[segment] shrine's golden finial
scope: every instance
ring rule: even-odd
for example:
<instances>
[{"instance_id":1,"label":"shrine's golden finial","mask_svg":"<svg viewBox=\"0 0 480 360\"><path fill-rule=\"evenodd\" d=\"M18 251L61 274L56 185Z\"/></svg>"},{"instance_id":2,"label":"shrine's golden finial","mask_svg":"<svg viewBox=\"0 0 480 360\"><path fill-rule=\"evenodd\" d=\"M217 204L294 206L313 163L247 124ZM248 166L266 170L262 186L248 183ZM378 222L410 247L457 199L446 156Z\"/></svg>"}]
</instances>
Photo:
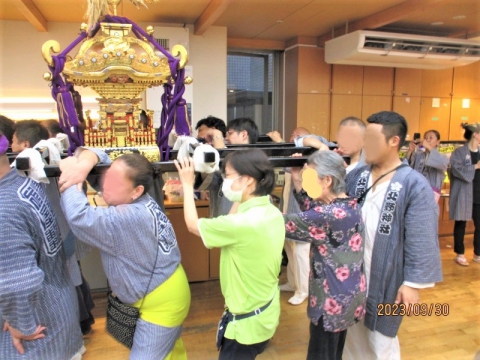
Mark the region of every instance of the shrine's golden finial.
<instances>
[{"instance_id":1,"label":"shrine's golden finial","mask_svg":"<svg viewBox=\"0 0 480 360\"><path fill-rule=\"evenodd\" d=\"M176 57L180 56L180 61L178 67L180 69L184 68L187 62L188 62L188 58L187 51L184 46L177 44L172 49L172 50L171 54Z\"/></svg>"},{"instance_id":2,"label":"shrine's golden finial","mask_svg":"<svg viewBox=\"0 0 480 360\"><path fill-rule=\"evenodd\" d=\"M117 7L121 2L123 0L107 0L108 5L112 6L113 10L113 15L115 16L119 15L117 13Z\"/></svg>"},{"instance_id":3,"label":"shrine's golden finial","mask_svg":"<svg viewBox=\"0 0 480 360\"><path fill-rule=\"evenodd\" d=\"M48 65L53 67L54 66L52 56L50 52L51 50L54 54L60 52L60 45L57 41L53 40L47 40L42 46L42 54L45 61L46 61Z\"/></svg>"},{"instance_id":4,"label":"shrine's golden finial","mask_svg":"<svg viewBox=\"0 0 480 360\"><path fill-rule=\"evenodd\" d=\"M121 0L88 0L88 5L87 10L85 16L87 19L88 24L87 28L90 29L103 17L108 14L112 15L117 16L117 9L118 5L123 1ZM141 5L145 7L153 2L157 2L160 0L130 0L137 8ZM111 6L113 11L110 11L109 5Z\"/></svg>"}]
</instances>

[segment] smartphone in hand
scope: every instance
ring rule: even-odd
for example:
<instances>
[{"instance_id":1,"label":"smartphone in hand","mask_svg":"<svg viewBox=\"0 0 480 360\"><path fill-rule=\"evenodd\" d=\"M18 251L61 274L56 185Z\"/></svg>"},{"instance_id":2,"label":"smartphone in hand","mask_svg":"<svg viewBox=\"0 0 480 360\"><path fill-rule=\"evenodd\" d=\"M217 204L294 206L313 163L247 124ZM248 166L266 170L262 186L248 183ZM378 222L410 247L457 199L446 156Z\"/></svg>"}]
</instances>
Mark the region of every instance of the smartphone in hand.
<instances>
[{"instance_id":1,"label":"smartphone in hand","mask_svg":"<svg viewBox=\"0 0 480 360\"><path fill-rule=\"evenodd\" d=\"M420 141L419 140L421 139L421 134L419 133L414 133L413 141L416 143Z\"/></svg>"}]
</instances>

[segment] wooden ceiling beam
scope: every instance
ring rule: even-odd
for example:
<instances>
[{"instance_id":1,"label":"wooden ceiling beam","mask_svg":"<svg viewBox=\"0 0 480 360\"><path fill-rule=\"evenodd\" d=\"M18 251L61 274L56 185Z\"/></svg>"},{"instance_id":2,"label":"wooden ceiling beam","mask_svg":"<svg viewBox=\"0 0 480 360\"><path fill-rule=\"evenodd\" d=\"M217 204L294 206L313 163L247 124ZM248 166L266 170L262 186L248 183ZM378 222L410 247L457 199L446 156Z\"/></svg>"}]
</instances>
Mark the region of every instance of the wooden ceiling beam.
<instances>
[{"instance_id":1,"label":"wooden ceiling beam","mask_svg":"<svg viewBox=\"0 0 480 360\"><path fill-rule=\"evenodd\" d=\"M423 8L445 0L406 0L406 1L379 12L375 13L364 18L345 25L345 32L352 32L358 30L371 29L375 29L380 27L400 20L416 12L424 10ZM326 41L333 38L331 31L318 37L318 45L323 46Z\"/></svg>"},{"instance_id":2,"label":"wooden ceiling beam","mask_svg":"<svg viewBox=\"0 0 480 360\"><path fill-rule=\"evenodd\" d=\"M40 32L47 32L48 30L47 24L48 23L44 16L36 6L32 0L11 0L30 23Z\"/></svg>"},{"instance_id":3,"label":"wooden ceiling beam","mask_svg":"<svg viewBox=\"0 0 480 360\"><path fill-rule=\"evenodd\" d=\"M283 41L268 40L252 39L228 38L227 41L227 48L251 49L272 50L285 50L287 44Z\"/></svg>"},{"instance_id":4,"label":"wooden ceiling beam","mask_svg":"<svg viewBox=\"0 0 480 360\"><path fill-rule=\"evenodd\" d=\"M194 35L203 35L208 28L221 16L228 6L233 0L212 0L196 21L194 25Z\"/></svg>"}]
</instances>

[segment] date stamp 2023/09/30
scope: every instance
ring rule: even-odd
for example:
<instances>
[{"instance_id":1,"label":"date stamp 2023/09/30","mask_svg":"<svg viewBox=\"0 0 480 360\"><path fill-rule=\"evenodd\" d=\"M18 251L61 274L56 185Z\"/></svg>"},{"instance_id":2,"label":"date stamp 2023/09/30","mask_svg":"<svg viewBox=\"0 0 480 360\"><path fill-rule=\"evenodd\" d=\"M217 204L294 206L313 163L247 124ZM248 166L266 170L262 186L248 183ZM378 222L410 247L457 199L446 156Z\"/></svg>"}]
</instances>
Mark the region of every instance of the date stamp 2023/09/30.
<instances>
[{"instance_id":1,"label":"date stamp 2023/09/30","mask_svg":"<svg viewBox=\"0 0 480 360\"><path fill-rule=\"evenodd\" d=\"M381 303L377 305L377 315L380 316L448 316L450 311L449 304L443 303L433 303L429 304L423 303L408 303L410 304L396 303L391 304L389 303Z\"/></svg>"}]
</instances>

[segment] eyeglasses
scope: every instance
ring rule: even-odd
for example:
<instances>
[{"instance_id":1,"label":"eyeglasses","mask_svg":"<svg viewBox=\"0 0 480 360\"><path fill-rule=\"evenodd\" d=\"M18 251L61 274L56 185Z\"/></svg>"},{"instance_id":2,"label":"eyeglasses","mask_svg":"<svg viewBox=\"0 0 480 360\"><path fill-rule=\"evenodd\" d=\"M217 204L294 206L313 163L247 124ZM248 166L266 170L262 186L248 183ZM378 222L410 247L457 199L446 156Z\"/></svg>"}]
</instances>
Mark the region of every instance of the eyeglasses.
<instances>
[{"instance_id":1,"label":"eyeglasses","mask_svg":"<svg viewBox=\"0 0 480 360\"><path fill-rule=\"evenodd\" d=\"M238 133L238 131L234 130L230 130L226 132L228 133L226 134L231 135L236 132Z\"/></svg>"}]
</instances>

